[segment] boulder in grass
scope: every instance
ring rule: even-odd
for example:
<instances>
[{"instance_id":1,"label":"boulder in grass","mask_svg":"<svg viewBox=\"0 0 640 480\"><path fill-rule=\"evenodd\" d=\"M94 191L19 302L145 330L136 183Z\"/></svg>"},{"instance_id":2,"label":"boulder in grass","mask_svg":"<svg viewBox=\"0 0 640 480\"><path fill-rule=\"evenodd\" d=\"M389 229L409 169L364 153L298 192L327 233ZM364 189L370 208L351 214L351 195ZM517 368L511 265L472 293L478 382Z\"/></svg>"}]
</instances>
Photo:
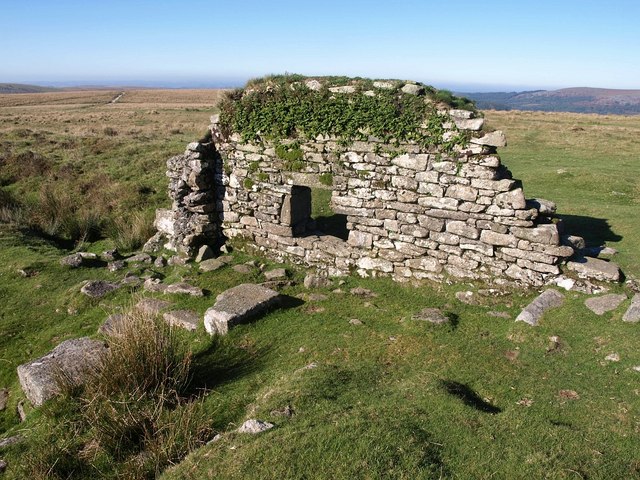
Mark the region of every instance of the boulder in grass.
<instances>
[{"instance_id":1,"label":"boulder in grass","mask_svg":"<svg viewBox=\"0 0 640 480\"><path fill-rule=\"evenodd\" d=\"M226 334L231 327L248 321L262 314L279 303L280 295L275 291L260 285L252 284L242 284L225 291L217 296L215 305L206 311L204 320L205 328L209 334Z\"/></svg>"},{"instance_id":2,"label":"boulder in grass","mask_svg":"<svg viewBox=\"0 0 640 480\"><path fill-rule=\"evenodd\" d=\"M434 324L444 324L450 321L449 317L440 310L436 308L425 308L412 316L413 320L423 321Z\"/></svg>"},{"instance_id":3,"label":"boulder in grass","mask_svg":"<svg viewBox=\"0 0 640 480\"><path fill-rule=\"evenodd\" d=\"M618 282L620 279L620 271L618 265L612 262L608 262L604 260L588 257L579 257L571 261L567 262L567 267L571 270L576 272L579 277L603 281Z\"/></svg>"},{"instance_id":4,"label":"boulder in grass","mask_svg":"<svg viewBox=\"0 0 640 480\"><path fill-rule=\"evenodd\" d=\"M193 296L200 297L204 295L204 293L202 289L184 282L173 284L168 285L163 293L180 294L185 294Z\"/></svg>"},{"instance_id":5,"label":"boulder in grass","mask_svg":"<svg viewBox=\"0 0 640 480\"><path fill-rule=\"evenodd\" d=\"M157 315L163 310L169 307L171 303L167 301L153 298L146 298L139 301L136 305L136 309L140 311L149 315Z\"/></svg>"},{"instance_id":6,"label":"boulder in grass","mask_svg":"<svg viewBox=\"0 0 640 480\"><path fill-rule=\"evenodd\" d=\"M267 422L255 419L251 419L244 422L237 430L238 433L258 434L268 430L274 427L274 424Z\"/></svg>"},{"instance_id":7,"label":"boulder in grass","mask_svg":"<svg viewBox=\"0 0 640 480\"><path fill-rule=\"evenodd\" d=\"M115 283L102 280L95 280L93 281L89 281L83 285L80 291L84 294L90 297L95 298L100 298L115 290L119 288L120 285Z\"/></svg>"},{"instance_id":8,"label":"boulder in grass","mask_svg":"<svg viewBox=\"0 0 640 480\"><path fill-rule=\"evenodd\" d=\"M626 295L620 294L609 294L607 295L599 296L590 298L585 301L585 306L594 313L598 315L602 315L607 312L614 310L627 298Z\"/></svg>"},{"instance_id":9,"label":"boulder in grass","mask_svg":"<svg viewBox=\"0 0 640 480\"><path fill-rule=\"evenodd\" d=\"M60 260L60 264L72 268L78 268L82 266L84 262L83 256L79 253L75 253L64 257Z\"/></svg>"},{"instance_id":10,"label":"boulder in grass","mask_svg":"<svg viewBox=\"0 0 640 480\"><path fill-rule=\"evenodd\" d=\"M214 252L212 248L207 245L203 245L199 250L196 256L195 260L198 264L199 263L206 260L214 258Z\"/></svg>"},{"instance_id":11,"label":"boulder in grass","mask_svg":"<svg viewBox=\"0 0 640 480\"><path fill-rule=\"evenodd\" d=\"M633 323L640 322L640 293L636 293L633 298L631 304L625 313L623 317L623 321Z\"/></svg>"},{"instance_id":12,"label":"boulder in grass","mask_svg":"<svg viewBox=\"0 0 640 480\"><path fill-rule=\"evenodd\" d=\"M520 314L517 316L516 321L522 321L529 324L529 325L536 326L543 315L548 309L561 306L564 302L565 296L556 290L548 289L541 294L522 310Z\"/></svg>"},{"instance_id":13,"label":"boulder in grass","mask_svg":"<svg viewBox=\"0 0 640 480\"><path fill-rule=\"evenodd\" d=\"M173 311L169 311L163 314L164 320L170 325L178 327L183 328L190 331L196 331L200 318L194 311L188 310L175 310Z\"/></svg>"},{"instance_id":14,"label":"boulder in grass","mask_svg":"<svg viewBox=\"0 0 640 480\"><path fill-rule=\"evenodd\" d=\"M108 348L104 342L83 337L62 342L50 352L44 356L28 363L18 366L17 371L21 386L26 396L34 406L40 406L46 401L60 393L61 382L67 382L71 385L79 386L85 383L91 371L98 366L101 358L106 352Z\"/></svg>"}]
</instances>

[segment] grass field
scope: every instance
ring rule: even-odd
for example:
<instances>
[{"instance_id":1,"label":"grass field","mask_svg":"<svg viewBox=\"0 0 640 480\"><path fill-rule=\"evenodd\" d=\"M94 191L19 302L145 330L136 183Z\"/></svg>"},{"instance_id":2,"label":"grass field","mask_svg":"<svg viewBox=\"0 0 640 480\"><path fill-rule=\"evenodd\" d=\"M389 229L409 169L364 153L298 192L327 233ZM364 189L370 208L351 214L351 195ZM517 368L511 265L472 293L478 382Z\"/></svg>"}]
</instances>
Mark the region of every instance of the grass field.
<instances>
[{"instance_id":1,"label":"grass field","mask_svg":"<svg viewBox=\"0 0 640 480\"><path fill-rule=\"evenodd\" d=\"M348 278L318 291L327 297L310 301L301 283L305 271L287 267L296 284L282 289L285 295L303 298L253 323L233 329L225 339L212 340L201 327L194 333L180 335L194 353L193 389L205 395L200 400L214 432L224 433L221 440L198 449L163 474L166 479L228 478L233 479L376 479L487 478L617 479L640 478L640 411L638 326L620 321L628 302L600 318L584 307L585 294L568 293L563 307L549 311L537 329L512 321L537 292L520 290L501 296L476 294L478 305L465 305L454 298L457 291L483 288L472 284L397 284L389 280ZM19 107L0 95L0 176L3 188L17 198L40 205L42 184L74 193L71 199L112 217L168 205L163 163L204 132L218 95L216 91L151 91L127 92L120 103L106 105L118 92L88 92L62 100L34 95ZM93 335L106 316L129 306L144 294L123 288L98 301L79 294L81 282L88 279L121 279L126 271L112 273L103 268L64 269L58 262L74 245L71 239L4 225L0 226L0 386L10 390L7 408L0 413L0 437L23 434L25 442L0 450L0 457L10 463L5 478L135 478L124 459L108 457L92 444L92 429L79 426L73 401L66 398L27 411L27 420L20 424L16 410L21 394L15 367L41 355L65 339ZM510 146L501 151L503 161L524 184L526 194L556 201L570 228L619 250L617 259L629 277L640 276L638 260L640 183L637 177L640 119L540 113L487 112L488 124L506 131ZM143 266L130 269L135 273L153 270L168 282L184 280L206 289L203 298L170 297L175 306L204 313L222 290L239 283L264 280L259 268L245 275L228 268L203 274L189 264L161 269ZM410 318L423 307L441 307L455 322L439 328ZM272 421L277 427L256 437L231 433L249 417ZM118 239L107 227L80 247L98 253L113 246ZM34 475L33 464L47 454L57 461L47 475ZM348 292L359 285L374 294L363 299ZM234 265L252 260L243 253L234 252ZM604 360L611 353L619 354L619 362ZM621 285L610 290L631 293ZM491 316L497 310L510 318Z\"/></svg>"}]
</instances>

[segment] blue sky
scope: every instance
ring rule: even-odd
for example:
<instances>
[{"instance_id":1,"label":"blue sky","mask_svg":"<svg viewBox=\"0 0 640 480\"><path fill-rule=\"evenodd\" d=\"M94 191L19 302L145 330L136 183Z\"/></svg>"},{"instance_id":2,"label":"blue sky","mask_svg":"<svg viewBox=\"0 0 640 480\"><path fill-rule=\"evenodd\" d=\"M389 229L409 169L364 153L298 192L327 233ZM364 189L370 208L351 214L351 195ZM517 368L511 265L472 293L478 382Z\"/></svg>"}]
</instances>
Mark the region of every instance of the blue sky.
<instances>
[{"instance_id":1,"label":"blue sky","mask_svg":"<svg viewBox=\"0 0 640 480\"><path fill-rule=\"evenodd\" d=\"M149 84L175 86L230 85L264 74L291 72L312 75L336 74L369 77L415 79L440 87L463 91L579 87L640 88L640 2L636 0L603 0L471 1L391 0L346 1L265 0L261 1L89 0L0 0L0 82L123 84Z\"/></svg>"}]
</instances>

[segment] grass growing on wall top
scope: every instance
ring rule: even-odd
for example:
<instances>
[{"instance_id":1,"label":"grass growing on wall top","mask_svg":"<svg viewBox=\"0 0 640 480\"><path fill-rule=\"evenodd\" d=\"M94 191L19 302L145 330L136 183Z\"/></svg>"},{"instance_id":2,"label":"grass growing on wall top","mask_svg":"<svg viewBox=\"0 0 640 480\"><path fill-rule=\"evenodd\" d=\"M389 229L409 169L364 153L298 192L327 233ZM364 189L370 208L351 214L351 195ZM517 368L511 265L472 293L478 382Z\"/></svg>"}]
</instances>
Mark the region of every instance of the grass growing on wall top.
<instances>
[{"instance_id":1,"label":"grass growing on wall top","mask_svg":"<svg viewBox=\"0 0 640 480\"><path fill-rule=\"evenodd\" d=\"M229 92L221 103L221 128L227 134L240 133L245 141L253 141L259 138L278 140L286 138L303 138L312 139L319 135L335 136L347 141L367 140L371 135L385 141L405 142L412 141L424 146L441 145L446 150L465 139L460 135L447 142L442 140L443 126L449 116L440 112L440 106L475 109L470 101L452 96L450 92L438 91L432 87L420 85L423 92L419 95L406 94L400 91L405 82L387 81L393 88L375 88L373 79L348 79L341 77L321 77L314 79L294 75L290 76L274 76L252 81L245 88ZM335 86L353 86L354 92L349 93L333 92L329 89ZM317 92L308 87L304 80L315 80L321 82L322 86Z\"/></svg>"}]
</instances>

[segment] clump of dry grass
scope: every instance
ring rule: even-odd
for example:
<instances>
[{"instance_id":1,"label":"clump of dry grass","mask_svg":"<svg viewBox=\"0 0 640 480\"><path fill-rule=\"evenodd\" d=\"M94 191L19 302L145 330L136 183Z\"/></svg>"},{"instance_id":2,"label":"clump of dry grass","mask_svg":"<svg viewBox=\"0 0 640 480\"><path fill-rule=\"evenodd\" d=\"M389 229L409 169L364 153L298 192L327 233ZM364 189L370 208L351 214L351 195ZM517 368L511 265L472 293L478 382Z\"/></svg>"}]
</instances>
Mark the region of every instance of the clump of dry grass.
<instances>
[{"instance_id":1,"label":"clump of dry grass","mask_svg":"<svg viewBox=\"0 0 640 480\"><path fill-rule=\"evenodd\" d=\"M168 466L180 460L191 451L204 443L211 435L210 421L206 415L199 400L189 397L188 389L192 371L191 353L179 338L175 329L156 317L133 309L114 329L109 338L109 349L83 389L62 388L70 397L61 401L67 405L76 403L76 411L66 415L67 421L58 423L68 430L66 438L59 430L51 433L51 441L43 443L37 454L26 461L26 470L31 478L80 478L76 475L100 474L101 478L123 478L154 479ZM59 422L60 411L56 415Z\"/></svg>"},{"instance_id":2,"label":"clump of dry grass","mask_svg":"<svg viewBox=\"0 0 640 480\"><path fill-rule=\"evenodd\" d=\"M132 251L142 246L155 232L153 225L154 211L138 211L125 216L118 216L113 219L107 229L108 236L113 239L118 249L122 251Z\"/></svg>"}]
</instances>

